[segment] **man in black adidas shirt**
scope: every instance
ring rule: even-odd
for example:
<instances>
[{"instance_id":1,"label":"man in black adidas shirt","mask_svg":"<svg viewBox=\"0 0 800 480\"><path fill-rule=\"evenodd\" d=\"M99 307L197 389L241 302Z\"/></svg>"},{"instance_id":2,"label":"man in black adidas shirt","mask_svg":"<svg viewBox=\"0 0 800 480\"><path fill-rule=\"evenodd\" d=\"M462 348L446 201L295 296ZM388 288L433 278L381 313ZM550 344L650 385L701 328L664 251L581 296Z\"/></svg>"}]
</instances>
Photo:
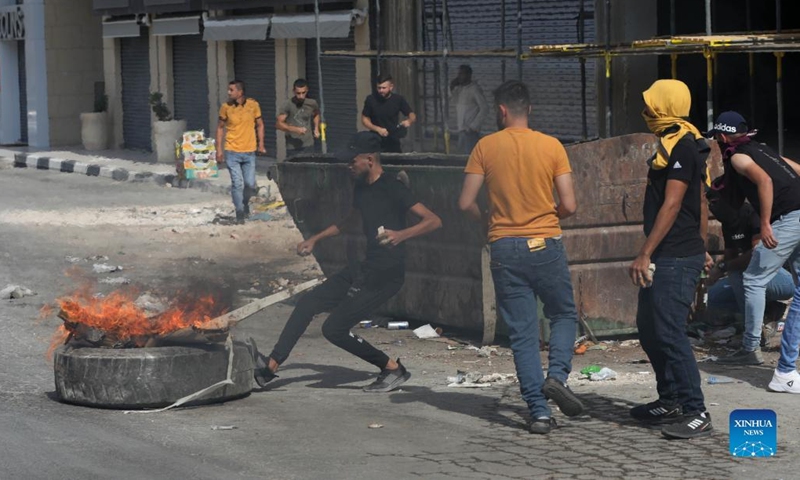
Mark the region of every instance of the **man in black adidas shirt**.
<instances>
[{"instance_id":1,"label":"man in black adidas shirt","mask_svg":"<svg viewBox=\"0 0 800 480\"><path fill-rule=\"evenodd\" d=\"M402 152L400 140L407 134L407 130L416 120L416 115L404 97L394 93L394 83L391 75L385 74L377 79L376 91L366 98L362 112L362 123L367 129L381 136L381 152L387 152L398 153ZM400 112L407 117L404 121L399 121Z\"/></svg>"},{"instance_id":2,"label":"man in black adidas shirt","mask_svg":"<svg viewBox=\"0 0 800 480\"><path fill-rule=\"evenodd\" d=\"M738 197L747 199L759 213L760 221L761 242L753 251L751 260L744 274L745 306L745 330L741 349L730 356L719 359L717 363L731 365L757 365L763 363L760 348L761 330L765 308L765 288L787 260L791 261L796 272L800 267L800 165L783 157L766 145L753 141L744 118L736 112L723 112L718 118L711 132L720 144L722 149L726 180L741 193ZM797 357L797 345L794 345L793 359L777 368L773 382L785 383L800 379L793 365ZM800 341L800 327L797 332L782 333L782 359L784 358L783 343L787 339Z\"/></svg>"},{"instance_id":3,"label":"man in black adidas shirt","mask_svg":"<svg viewBox=\"0 0 800 480\"><path fill-rule=\"evenodd\" d=\"M704 235L707 228L707 215L701 197L709 148L699 131L685 119L689 114L691 99L688 87L678 80L658 80L643 95L646 108L643 116L650 130L659 137L657 154L651 159L643 209L645 242L629 269L634 284L640 287L636 322L641 344L650 361L656 377L658 400L630 409L630 415L637 420L651 424L663 424L662 434L669 438L687 439L710 434L712 430L711 418L705 407L699 372L685 327L699 277L710 258L706 252Z\"/></svg>"},{"instance_id":4,"label":"man in black adidas shirt","mask_svg":"<svg viewBox=\"0 0 800 480\"><path fill-rule=\"evenodd\" d=\"M405 382L411 376L399 360L395 360L349 331L357 324L398 292L404 283L405 241L441 228L441 219L415 199L409 189L399 180L385 173L380 163L380 137L372 132L360 132L353 136L347 149L339 155L340 159L348 161L351 174L356 180L352 210L347 218L300 243L297 247L298 255L310 255L318 241L335 236L357 223L360 216L367 242L366 260L357 267L349 267L327 279L324 283L300 299L269 357L261 356L253 344L254 356L256 361L255 378L261 387L274 378L279 365L284 363L298 340L317 313L331 312L322 326L322 334L333 344L379 368L381 372L377 380L363 389L368 392L389 392ZM406 216L409 211L421 220L414 225L407 228Z\"/></svg>"}]
</instances>

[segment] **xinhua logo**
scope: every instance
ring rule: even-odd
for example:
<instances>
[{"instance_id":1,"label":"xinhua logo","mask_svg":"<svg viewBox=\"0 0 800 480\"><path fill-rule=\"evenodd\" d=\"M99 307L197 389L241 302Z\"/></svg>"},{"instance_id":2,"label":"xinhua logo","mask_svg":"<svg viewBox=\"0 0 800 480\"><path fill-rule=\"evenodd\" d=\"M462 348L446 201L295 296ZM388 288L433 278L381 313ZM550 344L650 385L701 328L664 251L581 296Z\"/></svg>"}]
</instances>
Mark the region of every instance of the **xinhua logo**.
<instances>
[{"instance_id":1,"label":"xinhua logo","mask_svg":"<svg viewBox=\"0 0 800 480\"><path fill-rule=\"evenodd\" d=\"M777 453L777 414L772 410L741 409L735 410L730 414L729 424L729 450L731 455L737 457L771 457Z\"/></svg>"}]
</instances>

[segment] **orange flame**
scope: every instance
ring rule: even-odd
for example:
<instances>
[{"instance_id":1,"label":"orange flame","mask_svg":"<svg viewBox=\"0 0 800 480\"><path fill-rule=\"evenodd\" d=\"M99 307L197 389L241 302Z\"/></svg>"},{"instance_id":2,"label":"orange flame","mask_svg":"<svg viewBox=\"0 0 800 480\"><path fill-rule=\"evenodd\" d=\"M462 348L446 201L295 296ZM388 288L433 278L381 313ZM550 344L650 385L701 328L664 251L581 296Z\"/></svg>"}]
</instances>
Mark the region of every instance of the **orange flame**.
<instances>
[{"instance_id":1,"label":"orange flame","mask_svg":"<svg viewBox=\"0 0 800 480\"><path fill-rule=\"evenodd\" d=\"M162 336L189 327L201 327L226 311L220 307L211 294L195 298L181 298L172 302L164 312L153 317L149 317L146 311L134 304L136 291L116 291L104 297L98 298L91 295L88 289L83 289L70 296L57 299L56 303L69 322L100 330L110 337L124 341L137 337L145 337ZM48 356L61 344L66 341L70 329L63 325L55 332ZM45 315L53 311L43 307L41 314Z\"/></svg>"}]
</instances>

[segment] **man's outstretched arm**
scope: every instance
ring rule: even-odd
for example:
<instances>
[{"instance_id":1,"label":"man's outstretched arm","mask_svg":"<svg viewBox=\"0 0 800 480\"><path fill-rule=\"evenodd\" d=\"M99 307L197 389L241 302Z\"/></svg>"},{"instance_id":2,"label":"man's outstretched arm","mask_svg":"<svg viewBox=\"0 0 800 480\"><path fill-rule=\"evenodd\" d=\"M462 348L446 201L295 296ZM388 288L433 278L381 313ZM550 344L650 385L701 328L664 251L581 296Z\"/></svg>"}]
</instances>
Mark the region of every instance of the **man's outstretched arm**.
<instances>
[{"instance_id":1,"label":"man's outstretched arm","mask_svg":"<svg viewBox=\"0 0 800 480\"><path fill-rule=\"evenodd\" d=\"M311 254L317 242L321 240L339 235L342 231L346 231L354 224L358 217L358 211L352 208L348 215L341 221L330 226L297 245L297 253L301 256L306 256Z\"/></svg>"}]
</instances>

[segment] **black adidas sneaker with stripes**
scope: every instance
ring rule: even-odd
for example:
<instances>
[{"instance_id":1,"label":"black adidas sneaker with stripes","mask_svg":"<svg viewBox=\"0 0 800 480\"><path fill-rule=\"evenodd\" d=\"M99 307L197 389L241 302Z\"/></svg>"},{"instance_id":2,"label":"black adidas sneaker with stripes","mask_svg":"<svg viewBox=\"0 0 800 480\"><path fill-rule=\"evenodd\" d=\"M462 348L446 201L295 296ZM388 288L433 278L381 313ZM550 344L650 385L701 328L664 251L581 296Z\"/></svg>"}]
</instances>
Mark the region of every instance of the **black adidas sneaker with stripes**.
<instances>
[{"instance_id":1,"label":"black adidas sneaker with stripes","mask_svg":"<svg viewBox=\"0 0 800 480\"><path fill-rule=\"evenodd\" d=\"M681 421L664 426L661 431L663 436L670 439L690 439L710 435L713 429L711 422L711 418L708 412L691 415L685 415Z\"/></svg>"},{"instance_id":2,"label":"black adidas sneaker with stripes","mask_svg":"<svg viewBox=\"0 0 800 480\"><path fill-rule=\"evenodd\" d=\"M630 410L630 415L636 420L652 424L664 424L677 422L683 420L683 413L680 405L669 405L659 400L635 407Z\"/></svg>"}]
</instances>

